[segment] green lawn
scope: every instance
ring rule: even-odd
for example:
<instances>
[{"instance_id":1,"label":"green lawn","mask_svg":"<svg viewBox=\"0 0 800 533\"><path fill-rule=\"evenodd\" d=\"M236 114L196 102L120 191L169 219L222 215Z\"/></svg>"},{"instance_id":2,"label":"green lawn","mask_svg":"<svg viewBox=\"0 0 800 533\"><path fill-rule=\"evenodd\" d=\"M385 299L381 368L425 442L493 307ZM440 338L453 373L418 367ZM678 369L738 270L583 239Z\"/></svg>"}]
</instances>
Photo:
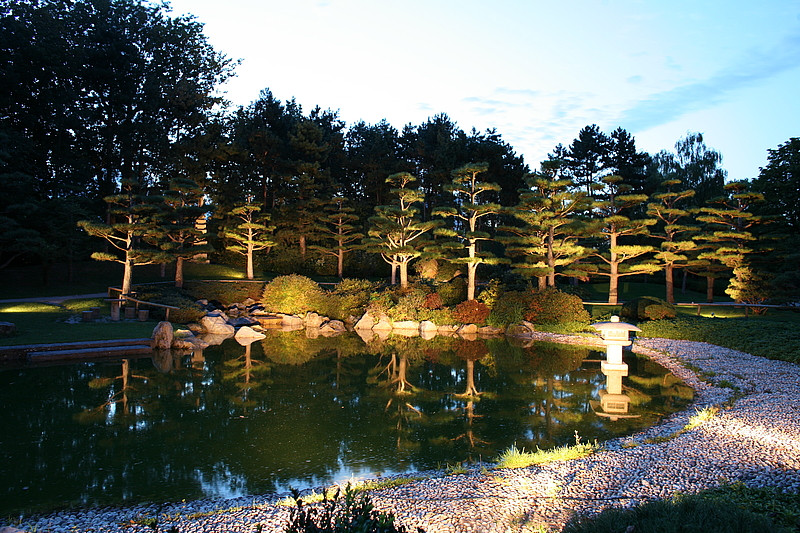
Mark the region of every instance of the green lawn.
<instances>
[{"instance_id":1,"label":"green lawn","mask_svg":"<svg viewBox=\"0 0 800 533\"><path fill-rule=\"evenodd\" d=\"M132 321L108 322L79 322L74 324L66 323L65 320L93 306L99 306L103 316L110 316L108 303L101 300L83 299L66 301L63 306L49 304L31 303L0 304L0 321L13 322L17 327L17 335L10 337L0 338L0 346L83 341L150 337L157 322L152 320L144 322Z\"/></svg>"}]
</instances>

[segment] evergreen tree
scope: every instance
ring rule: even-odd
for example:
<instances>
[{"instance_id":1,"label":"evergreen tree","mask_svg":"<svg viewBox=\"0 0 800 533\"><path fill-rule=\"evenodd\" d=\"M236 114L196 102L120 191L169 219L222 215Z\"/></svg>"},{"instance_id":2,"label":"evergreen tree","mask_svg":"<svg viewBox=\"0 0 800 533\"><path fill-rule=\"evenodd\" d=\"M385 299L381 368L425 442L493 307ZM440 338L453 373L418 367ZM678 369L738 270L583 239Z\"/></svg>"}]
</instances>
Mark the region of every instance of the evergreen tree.
<instances>
[{"instance_id":1,"label":"evergreen tree","mask_svg":"<svg viewBox=\"0 0 800 533\"><path fill-rule=\"evenodd\" d=\"M527 179L528 189L520 194L520 203L508 212L523 223L518 227L503 227L504 231L512 233L514 237L505 239L507 255L523 257L524 262L514 264L514 271L525 276L535 276L539 281L539 288L555 287L555 276L581 276L582 272L569 267L587 255L587 250L577 242L585 227L577 217L589 208L591 202L582 191L572 192L572 181L567 179L551 179L547 174L531 174Z\"/></svg>"},{"instance_id":2,"label":"evergreen tree","mask_svg":"<svg viewBox=\"0 0 800 533\"><path fill-rule=\"evenodd\" d=\"M258 251L268 250L276 244L270 237L275 228L267 224L270 218L267 214L262 213L261 206L256 204L251 201L230 210L227 214L227 219L220 236L227 241L226 249L244 256L246 261L246 276L249 280L254 278L254 254Z\"/></svg>"},{"instance_id":3,"label":"evergreen tree","mask_svg":"<svg viewBox=\"0 0 800 533\"><path fill-rule=\"evenodd\" d=\"M688 254L697 248L696 243L689 236L698 230L696 226L679 223L684 219L688 218L691 214L688 210L682 208L680 204L694 196L694 192L691 188L679 191L672 191L673 187L680 185L680 179L664 180L661 185L666 191L652 195L653 202L647 204L647 215L658 219L660 232L651 233L651 236L661 241L660 250L654 256L664 265L666 282L666 300L670 303L675 303L674 290L674 274L675 270L684 268L690 265L691 260Z\"/></svg>"},{"instance_id":4,"label":"evergreen tree","mask_svg":"<svg viewBox=\"0 0 800 533\"><path fill-rule=\"evenodd\" d=\"M453 171L453 181L444 189L456 196L457 208L436 208L432 214L446 218L453 218L456 222L453 229L440 228L435 232L439 235L455 239L454 241L440 245L440 249L452 252L464 252L466 256L457 255L448 259L452 262L465 264L467 269L467 299L472 301L475 297L477 276L476 275L478 264L495 264L506 261L484 250L479 249L479 242L492 240L488 232L479 230L481 219L501 212L500 204L493 203L483 203L479 197L482 193L491 191L500 192L499 184L478 181L478 175L487 171L488 163L470 163Z\"/></svg>"},{"instance_id":5,"label":"evergreen tree","mask_svg":"<svg viewBox=\"0 0 800 533\"><path fill-rule=\"evenodd\" d=\"M605 186L606 198L595 203L594 210L601 217L595 224L595 231L606 241L602 247L595 250L591 255L600 260L600 268L592 271L594 275L609 277L609 304L618 304L618 278L637 274L657 272L661 267L651 262L632 263L634 260L655 251L654 247L641 244L624 245L619 242L621 238L648 234L648 227L656 223L656 219L632 219L625 215L627 211L647 201L647 195L626 194L630 189L629 185L622 183L622 177L611 175L602 179Z\"/></svg>"},{"instance_id":6,"label":"evergreen tree","mask_svg":"<svg viewBox=\"0 0 800 533\"><path fill-rule=\"evenodd\" d=\"M198 227L198 219L204 218L209 208L202 206L203 198L203 190L192 180L179 178L171 181L169 190L165 191L163 198L165 206L155 217L156 226L148 236L149 240L158 246L176 262L175 281L175 287L183 287L183 276L184 262L194 260L198 255L206 254L214 249L207 243L207 236Z\"/></svg>"},{"instance_id":7,"label":"evergreen tree","mask_svg":"<svg viewBox=\"0 0 800 533\"><path fill-rule=\"evenodd\" d=\"M339 278L343 278L344 257L348 253L360 248L359 241L365 236L361 233L357 232L354 223L358 221L358 216L354 214L355 209L347 205L348 201L345 197L333 197L324 207L325 214L319 218L319 223L314 227L320 240L331 244L327 246L313 244L310 248L315 251L335 257L337 261L337 274Z\"/></svg>"},{"instance_id":8,"label":"evergreen tree","mask_svg":"<svg viewBox=\"0 0 800 533\"><path fill-rule=\"evenodd\" d=\"M168 258L156 249L145 244L144 237L153 233L155 227L154 218L161 202L160 198L140 194L137 182L123 181L120 193L105 198L111 223L87 220L77 222L90 236L102 238L118 252L94 252L91 257L96 260L117 262L123 265L122 295L128 295L131 291L133 266L164 262Z\"/></svg>"},{"instance_id":9,"label":"evergreen tree","mask_svg":"<svg viewBox=\"0 0 800 533\"><path fill-rule=\"evenodd\" d=\"M606 167L606 160L608 159L609 139L595 124L585 127L580 131L578 136L571 144L566 154L566 158L571 178L576 188L585 190L588 196L593 197L595 192L600 174Z\"/></svg>"},{"instance_id":10,"label":"evergreen tree","mask_svg":"<svg viewBox=\"0 0 800 533\"><path fill-rule=\"evenodd\" d=\"M364 243L368 251L379 254L392 268L392 284L396 283L396 270L400 272L400 284L402 288L408 288L408 265L415 259L423 254L423 248L428 244L425 235L440 224L435 221L422 221L419 217L420 210L413 205L423 202L423 194L419 190L410 188L411 184L417 180L414 176L406 172L390 175L385 181L394 187L389 192L397 198L397 204L375 207L375 215L369 219L370 229Z\"/></svg>"},{"instance_id":11,"label":"evergreen tree","mask_svg":"<svg viewBox=\"0 0 800 533\"><path fill-rule=\"evenodd\" d=\"M730 287L725 291L735 299L742 295L742 288L746 283L743 278L754 280L763 278L754 274L752 261L748 256L754 252L753 245L756 239L751 230L762 221L762 217L752 214L751 209L754 204L763 201L763 194L749 191L748 182L737 181L726 184L724 188L726 194L713 200L710 206L699 209L697 220L705 224L705 231L695 237L703 249L697 258L708 261L713 265L720 264L734 272L735 288ZM713 298L713 277L707 275L707 298ZM766 292L766 287L761 287L762 291Z\"/></svg>"}]
</instances>

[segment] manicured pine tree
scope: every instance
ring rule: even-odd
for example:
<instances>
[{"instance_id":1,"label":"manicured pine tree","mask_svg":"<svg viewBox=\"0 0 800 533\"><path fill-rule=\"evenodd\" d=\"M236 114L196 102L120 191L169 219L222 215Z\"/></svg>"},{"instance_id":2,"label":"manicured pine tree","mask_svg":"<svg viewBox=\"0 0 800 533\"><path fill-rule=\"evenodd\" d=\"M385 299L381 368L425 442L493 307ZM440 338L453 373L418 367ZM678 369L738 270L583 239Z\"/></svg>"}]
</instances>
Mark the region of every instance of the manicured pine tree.
<instances>
[{"instance_id":1,"label":"manicured pine tree","mask_svg":"<svg viewBox=\"0 0 800 533\"><path fill-rule=\"evenodd\" d=\"M588 209L592 203L583 191L573 191L573 183L567 179L554 179L544 174L532 174L527 177L528 189L520 193L520 203L508 212L522 222L522 226L501 228L514 236L503 240L506 245L506 254L523 258L523 262L513 264L513 270L521 275L537 277L540 290L547 286L554 287L556 276L582 276L582 272L569 267L587 255L588 250L577 243L584 226L577 216Z\"/></svg>"},{"instance_id":2,"label":"manicured pine tree","mask_svg":"<svg viewBox=\"0 0 800 533\"><path fill-rule=\"evenodd\" d=\"M711 265L718 264L733 270L734 276L726 292L737 301L743 301L746 293L752 301L752 293L761 291L763 298L755 298L760 301L766 297L766 282L763 277L755 273L748 256L754 252L752 245L756 239L750 230L762 222L762 218L749 211L753 204L764 201L762 194L749 191L747 182L735 181L724 185L726 195L712 200L710 207L703 207L698 210L697 220L706 224L706 231L695 237L704 250L698 255L698 259L710 261ZM708 277L707 296L713 302L713 277ZM748 285L752 287L745 290Z\"/></svg>"},{"instance_id":3,"label":"manicured pine tree","mask_svg":"<svg viewBox=\"0 0 800 533\"><path fill-rule=\"evenodd\" d=\"M132 270L134 266L157 263L167 260L164 253L153 247L148 247L143 237L153 233L155 226L154 219L162 198L140 194L139 184L130 180L123 180L120 193L103 198L108 205L109 224L84 219L77 224L91 236L102 238L118 252L95 252L90 256L95 260L116 262L123 265L122 295L127 295L131 293L132 277Z\"/></svg>"},{"instance_id":4,"label":"manicured pine tree","mask_svg":"<svg viewBox=\"0 0 800 533\"><path fill-rule=\"evenodd\" d=\"M608 242L600 249L596 249L591 255L601 261L600 266L593 274L608 277L609 281L609 304L618 304L618 280L624 276L660 271L660 266L652 262L642 262L636 263L632 261L655 251L653 246L637 244L631 245L623 245L619 243L620 238L648 234L648 228L656 223L656 219L632 219L625 215L626 211L647 201L647 196L640 194L625 194L630 190L630 186L623 183L620 176L610 175L602 178L605 188L605 200L595 201L594 210L601 217L595 224L595 233L600 235Z\"/></svg>"},{"instance_id":5,"label":"manicured pine tree","mask_svg":"<svg viewBox=\"0 0 800 533\"><path fill-rule=\"evenodd\" d=\"M691 212L679 206L685 200L694 197L694 190L688 189L677 191L671 190L682 183L677 179L667 179L660 184L667 191L654 194L650 197L653 201L647 204L647 215L656 218L659 222L660 232L650 234L655 238L661 240L660 251L653 256L662 263L665 269L666 289L666 300L670 303L675 303L674 290L674 271L688 267L692 264L691 252L697 248L695 241L691 240L690 235L698 230L697 226L679 223L691 216Z\"/></svg>"},{"instance_id":6,"label":"manicured pine tree","mask_svg":"<svg viewBox=\"0 0 800 533\"><path fill-rule=\"evenodd\" d=\"M253 266L254 252L268 250L276 244L271 238L271 233L275 230L274 226L268 225L269 215L261 213L260 205L249 202L234 208L227 213L227 221L219 236L227 241L226 249L237 253L246 257L246 275L248 279L254 279L254 270Z\"/></svg>"},{"instance_id":7,"label":"manicured pine tree","mask_svg":"<svg viewBox=\"0 0 800 533\"><path fill-rule=\"evenodd\" d=\"M392 268L392 284L396 284L396 270L400 272L400 284L402 288L408 288L408 266L415 259L423 254L424 247L429 244L425 237L428 232L440 225L437 221L422 221L419 217L419 209L413 205L422 202L424 196L419 190L410 188L410 184L417 180L414 176L406 172L390 175L385 181L394 187L390 190L390 195L396 197L397 204L375 207L375 215L369 218L370 227L368 233L368 238L364 239L364 244L367 250L379 254Z\"/></svg>"},{"instance_id":8,"label":"manicured pine tree","mask_svg":"<svg viewBox=\"0 0 800 533\"><path fill-rule=\"evenodd\" d=\"M487 232L478 230L482 218L500 213L502 208L497 203L482 203L478 196L487 191L499 191L501 187L497 183L480 182L477 175L488 171L488 163L470 163L452 171L453 181L445 186L445 190L455 195L457 207L436 208L432 214L446 218L453 218L456 222L454 228L441 228L436 230L436 234L455 240L440 245L439 249L447 253L462 253L447 259L452 262L465 264L467 269L467 300L474 300L477 278L476 273L479 264L496 264L509 261L503 258L498 258L489 252L479 250L479 242L493 240Z\"/></svg>"},{"instance_id":9,"label":"manicured pine tree","mask_svg":"<svg viewBox=\"0 0 800 533\"><path fill-rule=\"evenodd\" d=\"M191 179L179 178L171 181L169 190L165 191L163 196L164 208L157 215L155 228L147 239L158 246L176 262L175 281L175 287L183 287L183 280L184 262L194 260L198 255L205 254L214 250L207 242L205 233L197 227L197 221L210 210L202 205L204 193L200 186Z\"/></svg>"},{"instance_id":10,"label":"manicured pine tree","mask_svg":"<svg viewBox=\"0 0 800 533\"><path fill-rule=\"evenodd\" d=\"M325 214L319 217L319 222L315 227L318 239L331 244L327 246L319 245L312 245L308 248L319 253L335 257L337 261L337 274L339 278L343 278L344 255L361 247L358 243L363 239L364 235L356 231L354 224L359 218L354 212L354 208L344 205L349 201L342 197L333 197L324 207Z\"/></svg>"}]
</instances>

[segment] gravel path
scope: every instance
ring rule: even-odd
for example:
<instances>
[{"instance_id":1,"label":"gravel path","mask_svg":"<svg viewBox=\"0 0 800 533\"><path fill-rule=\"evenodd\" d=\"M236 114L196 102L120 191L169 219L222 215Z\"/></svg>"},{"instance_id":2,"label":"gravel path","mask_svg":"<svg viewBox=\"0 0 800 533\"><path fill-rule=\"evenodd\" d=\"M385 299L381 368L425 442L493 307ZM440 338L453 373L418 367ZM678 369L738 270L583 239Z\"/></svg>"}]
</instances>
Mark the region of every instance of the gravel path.
<instances>
[{"instance_id":1,"label":"gravel path","mask_svg":"<svg viewBox=\"0 0 800 533\"><path fill-rule=\"evenodd\" d=\"M657 339L639 339L633 348L670 369L696 391L692 409L676 414L644 432L604 443L601 451L583 459L514 470L473 471L464 475L433 477L398 487L371 493L377 508L394 511L403 525L422 528L429 533L531 531L540 526L557 530L574 513L591 514L611 506L629 506L681 492L694 492L728 482L742 482L751 486L775 486L793 493L800 492L800 367L790 363L770 360L703 343ZM289 511L274 505L276 495L220 501L207 501L69 512L29 519L13 525L25 531L48 532L153 532L151 528L134 522L147 517L159 517L159 531L167 532L175 525L180 533L210 532L255 533L259 524L262 531L282 531ZM679 433L696 411L705 407L721 407L716 417L693 429ZM574 338L547 336L551 341L586 342Z\"/></svg>"}]
</instances>

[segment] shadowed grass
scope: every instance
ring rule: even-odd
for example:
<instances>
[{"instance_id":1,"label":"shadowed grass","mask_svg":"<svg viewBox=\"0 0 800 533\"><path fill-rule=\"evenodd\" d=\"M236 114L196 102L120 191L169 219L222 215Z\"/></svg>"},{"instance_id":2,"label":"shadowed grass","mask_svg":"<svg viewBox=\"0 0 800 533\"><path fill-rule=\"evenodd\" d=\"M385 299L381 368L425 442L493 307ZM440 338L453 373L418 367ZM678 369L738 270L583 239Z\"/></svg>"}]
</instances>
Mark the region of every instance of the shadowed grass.
<instances>
[{"instance_id":1,"label":"shadowed grass","mask_svg":"<svg viewBox=\"0 0 800 533\"><path fill-rule=\"evenodd\" d=\"M592 517L575 518L563 528L562 533L615 533L628 531L639 532L680 533L717 533L788 532L797 531L800 524L800 496L781 492L768 488L749 488L739 484L712 489L693 495L679 495L671 500L651 502L631 509L611 509Z\"/></svg>"}]
</instances>

